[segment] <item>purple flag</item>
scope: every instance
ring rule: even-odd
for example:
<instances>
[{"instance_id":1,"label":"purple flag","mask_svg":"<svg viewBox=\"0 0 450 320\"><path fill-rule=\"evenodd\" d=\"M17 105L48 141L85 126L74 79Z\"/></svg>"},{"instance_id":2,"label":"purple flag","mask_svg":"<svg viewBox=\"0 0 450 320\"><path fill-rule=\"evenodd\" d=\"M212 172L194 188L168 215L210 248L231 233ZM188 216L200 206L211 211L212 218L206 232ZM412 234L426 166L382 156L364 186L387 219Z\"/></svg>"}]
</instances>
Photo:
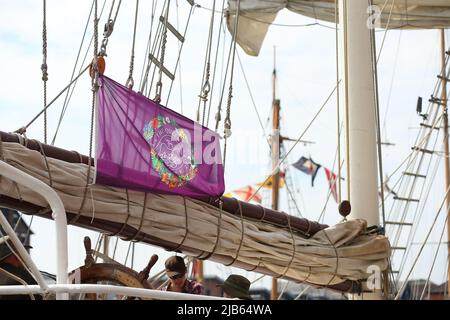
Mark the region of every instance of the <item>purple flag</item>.
<instances>
[{"instance_id":1,"label":"purple flag","mask_svg":"<svg viewBox=\"0 0 450 320\"><path fill-rule=\"evenodd\" d=\"M218 134L179 114L165 107L160 105L104 76L99 76L100 86L97 97L97 108L96 173L96 183L158 193L174 194L192 197L213 196L221 196L224 191L224 175Z\"/></svg>"}]
</instances>

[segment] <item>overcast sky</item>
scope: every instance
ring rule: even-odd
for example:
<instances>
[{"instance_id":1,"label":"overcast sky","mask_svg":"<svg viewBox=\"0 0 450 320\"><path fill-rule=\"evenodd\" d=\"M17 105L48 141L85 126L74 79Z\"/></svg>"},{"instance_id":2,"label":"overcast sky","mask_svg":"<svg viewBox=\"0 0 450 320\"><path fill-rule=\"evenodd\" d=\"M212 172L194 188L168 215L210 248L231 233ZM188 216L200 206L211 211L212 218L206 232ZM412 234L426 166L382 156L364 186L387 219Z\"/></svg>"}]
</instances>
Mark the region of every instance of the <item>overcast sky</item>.
<instances>
[{"instance_id":1,"label":"overcast sky","mask_svg":"<svg viewBox=\"0 0 450 320\"><path fill-rule=\"evenodd\" d=\"M299 27L316 21L284 10L278 16L274 25L270 28L259 57L246 56L242 49L238 49L252 93L267 134L270 134L271 90L271 77L273 65L273 46L277 47L278 97L281 101L282 135L297 138L309 123L336 84L335 30L321 26ZM386 175L390 174L408 154L416 138L420 121L415 112L417 97L422 96L426 101L433 91L440 66L438 30L394 31L387 32L379 64L380 103L383 129L383 139L396 145L384 148L383 158ZM40 66L42 62L42 2L27 0L16 1L0 0L0 131L13 131L26 124L43 107L43 93ZM228 191L262 181L270 171L269 150L255 112L239 65L236 59L233 97L231 108L233 134L230 140L226 170L226 186ZM91 5L91 1L49 0L47 4L48 54L49 79L48 86L49 101L69 82ZM168 107L195 120L211 11L196 7L191 20L181 58L181 93L178 73ZM56 141L56 146L88 154L91 97L89 78L85 74L76 88ZM336 101L334 97L303 138L316 142L312 145L298 145L289 158L290 164L302 156L310 156L317 162L329 168L333 166L337 145ZM124 84L128 76L134 16L134 1L123 1L114 31L108 42L106 75ZM291 170L297 201L304 217L314 220L318 219L325 204L328 189L324 172L320 170L313 189L308 175ZM40 269L55 273L53 222L36 218L33 223L32 253ZM136 42L135 82L139 84L150 24L152 1L141 1ZM84 258L83 237L90 234L94 242L97 235L86 230L70 227L69 269L83 265ZM438 174L433 186L423 224L426 231L441 203L443 192L442 174ZM152 253L157 252L162 258L155 268L160 269L166 253L154 247L137 246L134 269L142 269ZM49 109L49 137L53 136L62 106L62 98ZM432 276L433 280L440 283L444 278L445 248L443 248ZM415 271L414 276L427 277L434 250L426 250L422 267ZM331 224L338 223L337 205L331 199L326 208L325 222ZM236 270L208 263L205 268L207 275L219 274L222 278ZM43 121L39 120L27 130L28 137L43 140ZM169 69L173 68L177 43L171 38L168 46L167 61ZM187 4L180 0L179 29L184 30L187 14ZM209 127L213 128L217 102L216 94L213 100ZM100 37L110 5L109 0L100 23ZM128 244L124 244L116 259L123 261ZM174 6L168 19L176 25L177 15ZM221 77L222 61L221 55L218 64L217 79ZM288 211L283 189L281 209ZM377 31L378 47L386 33ZM212 1L198 1L203 7L210 8ZM90 22L86 38L88 43L93 32ZM258 276L238 271L254 280ZM231 36L226 32L226 51ZM163 88L163 97L168 93L167 83ZM261 285L269 285L269 279L261 281ZM83 57L87 48L86 43L81 50ZM441 230L437 233L432 240L437 241ZM443 225L442 214L437 223ZM87 60L93 57L90 49ZM219 92L219 86L215 86L215 93Z\"/></svg>"}]
</instances>

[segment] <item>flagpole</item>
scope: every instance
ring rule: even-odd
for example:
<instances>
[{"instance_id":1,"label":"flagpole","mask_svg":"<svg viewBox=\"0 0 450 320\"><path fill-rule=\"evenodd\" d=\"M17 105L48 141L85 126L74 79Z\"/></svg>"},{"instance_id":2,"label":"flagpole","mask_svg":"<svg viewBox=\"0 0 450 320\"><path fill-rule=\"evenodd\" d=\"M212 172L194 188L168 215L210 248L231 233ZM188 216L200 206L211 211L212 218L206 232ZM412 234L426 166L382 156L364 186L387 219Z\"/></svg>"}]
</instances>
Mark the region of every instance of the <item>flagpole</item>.
<instances>
[{"instance_id":1,"label":"flagpole","mask_svg":"<svg viewBox=\"0 0 450 320\"><path fill-rule=\"evenodd\" d=\"M274 66L272 79L273 97L272 103L273 115L273 119L272 142L271 146L272 156L272 170L277 172L272 177L273 181L272 186L272 210L278 210L279 202L279 181L280 177L278 165L280 152L280 100L276 99L276 47L274 47ZM272 278L272 283L271 300L278 300L278 285L277 278Z\"/></svg>"}]
</instances>

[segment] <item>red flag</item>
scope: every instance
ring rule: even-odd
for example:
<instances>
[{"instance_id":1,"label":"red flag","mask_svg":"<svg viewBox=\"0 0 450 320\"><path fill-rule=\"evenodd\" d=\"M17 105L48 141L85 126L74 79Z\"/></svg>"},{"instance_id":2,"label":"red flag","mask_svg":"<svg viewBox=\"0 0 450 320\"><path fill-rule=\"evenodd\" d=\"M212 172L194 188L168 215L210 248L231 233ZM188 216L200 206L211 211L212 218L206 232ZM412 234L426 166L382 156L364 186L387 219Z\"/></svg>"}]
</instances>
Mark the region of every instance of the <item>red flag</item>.
<instances>
[{"instance_id":1,"label":"red flag","mask_svg":"<svg viewBox=\"0 0 450 320\"><path fill-rule=\"evenodd\" d=\"M336 185L337 176L331 171L328 168L324 167L326 175L327 178L329 183L330 189L334 199L335 199L336 203L338 202L338 198L337 194Z\"/></svg>"}]
</instances>

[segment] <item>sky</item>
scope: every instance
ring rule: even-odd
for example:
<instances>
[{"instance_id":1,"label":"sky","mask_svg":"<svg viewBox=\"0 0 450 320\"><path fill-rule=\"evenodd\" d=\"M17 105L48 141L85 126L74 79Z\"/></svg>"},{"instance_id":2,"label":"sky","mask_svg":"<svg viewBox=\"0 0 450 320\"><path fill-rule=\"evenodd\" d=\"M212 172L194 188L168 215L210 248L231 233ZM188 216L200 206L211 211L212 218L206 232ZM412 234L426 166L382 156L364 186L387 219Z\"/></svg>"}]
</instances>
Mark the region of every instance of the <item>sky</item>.
<instances>
[{"instance_id":1,"label":"sky","mask_svg":"<svg viewBox=\"0 0 450 320\"><path fill-rule=\"evenodd\" d=\"M269 147L263 136L270 134L271 88L274 46L276 46L277 96L281 101L281 135L297 139L310 122L336 84L335 32L332 24L298 27L317 21L283 10L270 28L258 58L247 56L239 47L237 53L242 63L251 91L247 89L242 70L236 57L231 107L232 135L229 141L225 175L227 191L263 181L270 171ZM377 30L378 49L385 38L378 65L379 77L379 94L383 139L396 145L383 148L383 163L386 175L392 173L408 154L417 136L420 120L415 111L417 97L422 96L426 100L433 91L440 68L440 46L438 30L389 31ZM28 0L14 1L0 0L0 130L8 132L16 130L29 122L43 108L43 87L40 68L42 61L42 2ZM48 70L48 100L52 99L69 83L92 1L48 0L47 5ZM194 10L181 56L180 72L177 76L168 106L195 120L207 40L212 1L198 0L199 7ZM89 76L83 75L75 90L57 136L55 146L88 154L91 99ZM287 163L292 163L302 156L310 157L324 166L332 168L336 153L337 139L336 100L334 96L303 138L315 144L299 144L292 151ZM308 219L318 220L325 205L323 221L331 225L342 220L337 211L337 205L332 199L326 204L328 187L324 171L319 171L313 188L309 176L291 168L293 187L301 214ZM134 1L124 1L107 48L106 75L124 84L128 77L134 20ZM54 223L36 217L33 221L32 255L40 269L50 272L56 272ZM136 38L134 80L139 85L150 25L152 1L140 1ZM417 240L423 239L441 203L444 192L442 174L437 174L432 186ZM69 270L84 264L83 237L88 234L95 243L98 234L84 229L69 226ZM161 257L154 270L162 270L164 258L171 254L156 247L136 244L134 269L143 269L150 255L157 252ZM207 262L205 266L205 275L218 275L223 278L234 271L255 280L259 275ZM427 246L412 277L427 277L436 246ZM53 137L63 103L62 97L49 109L49 136ZM439 284L444 280L445 248L441 248L431 279ZM178 43L169 37L166 62L170 70L174 68ZM27 131L27 137L43 140L43 121L39 118ZM230 35L225 31L226 48L219 46L217 79L222 78L223 68L222 52L228 50ZM218 103L219 87L216 83L208 127L214 128L214 117ZM187 4L179 0L179 29L183 30L186 23ZM129 244L120 241L115 259L124 261ZM100 22L100 42L102 38L101 32L112 1L108 1ZM289 211L285 191L281 191L281 210ZM178 18L174 5L168 20L175 25ZM252 95L265 130L260 125L252 103ZM271 280L266 277L254 286L268 286ZM93 30L92 21L88 28L86 39L90 39ZM439 241L440 228L430 241ZM163 87L163 97L167 96L168 86L166 81ZM386 209L394 212L397 208L388 203ZM85 42L81 51L83 57L88 47ZM92 58L92 49L89 49L86 62ZM443 226L443 219L441 213L437 225ZM407 261L412 264L415 253ZM157 1L159 15L161 1ZM287 142L288 149L293 143Z\"/></svg>"}]
</instances>

